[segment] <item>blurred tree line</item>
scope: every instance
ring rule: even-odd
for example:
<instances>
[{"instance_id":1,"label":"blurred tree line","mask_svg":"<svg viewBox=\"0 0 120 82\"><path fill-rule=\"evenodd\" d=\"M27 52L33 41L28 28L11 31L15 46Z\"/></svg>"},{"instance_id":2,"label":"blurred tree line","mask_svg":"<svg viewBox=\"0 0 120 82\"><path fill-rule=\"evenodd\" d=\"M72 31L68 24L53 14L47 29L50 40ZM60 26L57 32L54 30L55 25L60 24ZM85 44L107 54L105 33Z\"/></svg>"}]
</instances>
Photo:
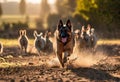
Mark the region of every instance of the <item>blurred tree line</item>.
<instances>
[{"instance_id":1,"label":"blurred tree line","mask_svg":"<svg viewBox=\"0 0 120 82\"><path fill-rule=\"evenodd\" d=\"M83 25L87 26L87 24L91 24L96 30L99 30L96 32L105 32L109 34L111 34L113 32L119 33L120 31L120 1L118 0L56 0L55 6L57 11L57 13L51 13L51 7L47 0L42 0L40 6L40 17L36 22L37 28L43 30L44 26L44 21L46 24L48 25L46 25L49 30L53 31L55 30L59 19L63 19L63 21L66 21L68 18L71 19L72 22L74 26L74 28L81 28L82 24ZM20 5L20 12L22 15L26 14L26 4L25 0L21 0ZM0 6L0 17L2 14L1 3Z\"/></svg>"},{"instance_id":2,"label":"blurred tree line","mask_svg":"<svg viewBox=\"0 0 120 82\"><path fill-rule=\"evenodd\" d=\"M112 32L113 30L118 31L120 32L120 6L119 8L120 4L120 1L118 0L56 0L56 6L58 13L54 15L49 15L48 22L49 20L48 24L52 22L52 16L54 20L56 17L57 21L59 17L60 18L64 19L68 18L72 19L73 24L74 22L74 26L75 28L79 28L82 26L80 25L85 25L90 24L94 27L99 30L105 30L109 32Z\"/></svg>"},{"instance_id":3,"label":"blurred tree line","mask_svg":"<svg viewBox=\"0 0 120 82\"><path fill-rule=\"evenodd\" d=\"M19 9L21 15L27 14L26 13L26 4L25 0L21 0L20 2Z\"/></svg>"},{"instance_id":4,"label":"blurred tree line","mask_svg":"<svg viewBox=\"0 0 120 82\"><path fill-rule=\"evenodd\" d=\"M119 8L120 4L120 1L118 0L88 0L90 1L86 0L78 0L76 1L77 3L76 9L74 15L74 17L75 15L78 20L82 20L81 17L86 21L89 23L90 23L95 26L97 27L95 28L101 28L99 29L103 28L102 29L106 28L110 28L114 29L111 27L117 27L115 28L119 27L120 21L120 6Z\"/></svg>"},{"instance_id":5,"label":"blurred tree line","mask_svg":"<svg viewBox=\"0 0 120 82\"><path fill-rule=\"evenodd\" d=\"M57 19L58 17L64 19L68 18L72 19L73 25L74 25L74 29L79 28L83 25L87 26L87 24L91 24L91 26L95 28L97 32L100 37L105 37L109 38L113 37L116 38L120 38L120 9L120 1L118 0L57 0L56 5L58 12L57 16L58 14L59 16L57 17L56 15Z\"/></svg>"},{"instance_id":6,"label":"blurred tree line","mask_svg":"<svg viewBox=\"0 0 120 82\"><path fill-rule=\"evenodd\" d=\"M2 10L2 6L0 2L0 17L1 17L3 13Z\"/></svg>"},{"instance_id":7,"label":"blurred tree line","mask_svg":"<svg viewBox=\"0 0 120 82\"><path fill-rule=\"evenodd\" d=\"M74 20L73 13L75 12L76 4L76 0L56 0L56 4L55 4L57 12L58 13L51 13L53 14L50 13L47 19L48 25L50 30L54 31L56 28L57 24L59 20L60 19L61 19L65 22L67 19L71 19L72 23L73 21L75 26L76 21L77 22L75 18Z\"/></svg>"}]
</instances>

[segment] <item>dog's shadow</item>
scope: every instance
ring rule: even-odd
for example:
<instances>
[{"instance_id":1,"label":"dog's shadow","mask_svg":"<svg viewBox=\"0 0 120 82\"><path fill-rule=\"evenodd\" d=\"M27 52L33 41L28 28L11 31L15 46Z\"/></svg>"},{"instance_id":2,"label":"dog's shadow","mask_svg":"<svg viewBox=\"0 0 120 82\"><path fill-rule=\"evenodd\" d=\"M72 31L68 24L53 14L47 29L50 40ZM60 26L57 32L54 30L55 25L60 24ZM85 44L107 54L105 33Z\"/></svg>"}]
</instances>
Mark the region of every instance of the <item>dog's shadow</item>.
<instances>
[{"instance_id":1,"label":"dog's shadow","mask_svg":"<svg viewBox=\"0 0 120 82\"><path fill-rule=\"evenodd\" d=\"M120 78L116 77L115 77L111 75L105 71L92 68L85 67L82 67L78 68L71 68L72 73L73 72L80 77L82 77L90 80L91 81L111 81L109 82L113 81L118 82L120 81Z\"/></svg>"}]
</instances>

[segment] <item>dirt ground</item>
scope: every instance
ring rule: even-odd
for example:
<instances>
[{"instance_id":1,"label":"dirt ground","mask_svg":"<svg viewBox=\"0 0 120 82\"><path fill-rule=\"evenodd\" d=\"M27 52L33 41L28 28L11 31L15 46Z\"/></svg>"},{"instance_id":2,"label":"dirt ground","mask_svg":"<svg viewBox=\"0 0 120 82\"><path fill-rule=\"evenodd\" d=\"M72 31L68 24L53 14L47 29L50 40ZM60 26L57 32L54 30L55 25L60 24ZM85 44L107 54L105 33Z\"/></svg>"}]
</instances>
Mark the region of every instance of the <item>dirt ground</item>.
<instances>
[{"instance_id":1,"label":"dirt ground","mask_svg":"<svg viewBox=\"0 0 120 82\"><path fill-rule=\"evenodd\" d=\"M4 53L0 57L5 59L4 62L11 63L15 64L13 65L15 66L1 67L0 68L0 82L120 82L120 45L99 45L97 48L97 49L96 53L87 53L84 55L83 55L84 53L77 53L77 59L74 59L74 57L71 57L71 61L70 59L67 65L67 68L61 68L59 67L59 63L55 55L56 54L47 55L43 55L39 56L35 54L29 54L31 53L21 55L17 46L15 47L5 47L4 49ZM1 58L0 63L3 63L3 61ZM79 55L79 59L78 57Z\"/></svg>"}]
</instances>

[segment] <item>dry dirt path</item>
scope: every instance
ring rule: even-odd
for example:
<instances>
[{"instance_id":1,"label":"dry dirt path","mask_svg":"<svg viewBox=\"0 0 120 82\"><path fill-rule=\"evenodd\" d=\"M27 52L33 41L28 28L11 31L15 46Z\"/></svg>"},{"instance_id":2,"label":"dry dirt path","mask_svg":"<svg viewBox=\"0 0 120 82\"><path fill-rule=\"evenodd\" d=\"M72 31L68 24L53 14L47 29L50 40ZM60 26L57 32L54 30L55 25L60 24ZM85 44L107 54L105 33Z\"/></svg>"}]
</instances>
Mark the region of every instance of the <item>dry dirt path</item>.
<instances>
[{"instance_id":1,"label":"dry dirt path","mask_svg":"<svg viewBox=\"0 0 120 82\"><path fill-rule=\"evenodd\" d=\"M15 63L16 66L11 66L4 68L0 67L0 82L120 82L120 46L118 45L109 45L111 46L106 45L102 45L107 54L107 56L105 59L101 60L95 64L94 64L91 66L80 66L76 67L72 64L69 64L67 69L65 68L60 68L59 65L58 61L56 60L55 56L47 55L39 57L39 56L33 54L21 55L17 52L19 52L19 49L15 47L11 47L5 48L5 51L1 57L5 59L5 62L10 63ZM52 65L51 67L51 63L55 65ZM2 60L0 63L3 63ZM98 47L98 48L99 49L101 46ZM12 56L7 56L10 55ZM93 55L92 57L94 57Z\"/></svg>"}]
</instances>

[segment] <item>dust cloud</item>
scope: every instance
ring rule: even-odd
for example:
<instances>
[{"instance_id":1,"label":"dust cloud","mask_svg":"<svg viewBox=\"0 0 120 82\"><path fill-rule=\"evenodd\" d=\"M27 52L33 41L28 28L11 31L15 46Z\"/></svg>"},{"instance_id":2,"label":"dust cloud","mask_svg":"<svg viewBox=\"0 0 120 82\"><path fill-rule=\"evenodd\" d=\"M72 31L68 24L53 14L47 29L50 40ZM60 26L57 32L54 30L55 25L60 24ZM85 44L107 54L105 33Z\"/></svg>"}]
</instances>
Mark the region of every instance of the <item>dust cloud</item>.
<instances>
[{"instance_id":1,"label":"dust cloud","mask_svg":"<svg viewBox=\"0 0 120 82\"><path fill-rule=\"evenodd\" d=\"M76 47L74 51L72 55L71 53L71 56L69 58L68 63L67 61L68 66L76 68L83 67L90 67L97 64L102 60L106 59L108 57L106 52L105 51L105 50L100 49L102 50L96 50L96 52L92 52L88 50L81 50L77 48ZM52 55L49 62L47 62L47 65L50 67L60 67L60 64L58 59L56 55L55 57L55 53L53 58Z\"/></svg>"}]
</instances>

